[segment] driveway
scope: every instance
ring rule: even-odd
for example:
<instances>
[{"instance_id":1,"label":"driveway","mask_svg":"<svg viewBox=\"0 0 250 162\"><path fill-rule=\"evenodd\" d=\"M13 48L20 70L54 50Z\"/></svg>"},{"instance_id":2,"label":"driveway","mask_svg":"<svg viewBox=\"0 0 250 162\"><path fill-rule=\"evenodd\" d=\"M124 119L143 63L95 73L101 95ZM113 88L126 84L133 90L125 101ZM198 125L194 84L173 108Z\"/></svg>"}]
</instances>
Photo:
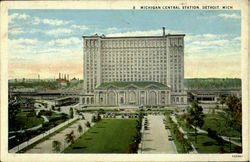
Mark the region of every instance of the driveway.
<instances>
[{"instance_id":1,"label":"driveway","mask_svg":"<svg viewBox=\"0 0 250 162\"><path fill-rule=\"evenodd\" d=\"M167 130L165 129L165 125L163 124L163 120L164 116L162 115L147 115L149 116L144 117L148 119L148 130L146 130L144 129L142 136L142 154L153 154L151 153L159 154L168 153L170 154L177 153L175 148L173 142L168 140L168 136L169 134Z\"/></svg>"}]
</instances>

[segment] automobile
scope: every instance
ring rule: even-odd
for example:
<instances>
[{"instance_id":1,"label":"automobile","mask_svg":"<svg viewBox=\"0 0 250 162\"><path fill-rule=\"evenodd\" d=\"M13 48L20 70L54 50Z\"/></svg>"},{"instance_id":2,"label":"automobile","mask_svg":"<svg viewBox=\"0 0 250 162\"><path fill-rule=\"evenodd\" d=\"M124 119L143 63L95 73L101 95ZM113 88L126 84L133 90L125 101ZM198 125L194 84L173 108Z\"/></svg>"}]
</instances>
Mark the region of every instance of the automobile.
<instances>
[{"instance_id":1,"label":"automobile","mask_svg":"<svg viewBox=\"0 0 250 162\"><path fill-rule=\"evenodd\" d=\"M174 140L170 137L170 138L167 139L170 141Z\"/></svg>"}]
</instances>

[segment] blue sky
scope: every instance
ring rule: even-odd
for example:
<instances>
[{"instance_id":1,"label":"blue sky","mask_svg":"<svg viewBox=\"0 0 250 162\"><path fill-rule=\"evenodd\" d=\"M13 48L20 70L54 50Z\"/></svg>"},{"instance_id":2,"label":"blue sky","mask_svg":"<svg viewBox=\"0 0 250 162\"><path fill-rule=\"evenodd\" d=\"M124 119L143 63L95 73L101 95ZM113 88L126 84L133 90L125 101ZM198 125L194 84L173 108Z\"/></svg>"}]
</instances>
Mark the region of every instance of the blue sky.
<instances>
[{"instance_id":1,"label":"blue sky","mask_svg":"<svg viewBox=\"0 0 250 162\"><path fill-rule=\"evenodd\" d=\"M41 78L56 78L59 72L69 73L71 77L82 78L83 67L82 62L82 35L91 35L96 33L108 36L125 36L162 35L162 27L166 26L166 32L172 34L181 33L186 34L185 41L185 78L224 77L240 77L241 47L241 15L240 11L234 10L225 11L213 10L9 10L8 14L9 16L8 32L9 42L9 78L20 78L24 77L31 78L36 78L39 72Z\"/></svg>"}]
</instances>

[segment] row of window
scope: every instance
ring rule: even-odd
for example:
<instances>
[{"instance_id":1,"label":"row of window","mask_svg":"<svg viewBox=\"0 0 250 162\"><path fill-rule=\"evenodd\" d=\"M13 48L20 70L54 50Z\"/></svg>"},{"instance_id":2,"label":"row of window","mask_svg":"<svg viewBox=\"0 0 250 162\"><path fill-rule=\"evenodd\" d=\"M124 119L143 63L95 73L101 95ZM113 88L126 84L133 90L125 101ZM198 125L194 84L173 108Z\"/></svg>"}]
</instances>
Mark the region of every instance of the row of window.
<instances>
[{"instance_id":1,"label":"row of window","mask_svg":"<svg viewBox=\"0 0 250 162\"><path fill-rule=\"evenodd\" d=\"M117 78L119 79L115 78L113 78L107 77L109 78L104 78L103 77L102 82L106 82L119 81L154 81L166 83L167 81L166 79L158 78L151 78L153 79L147 78L126 78L128 77L122 78Z\"/></svg>"},{"instance_id":2,"label":"row of window","mask_svg":"<svg viewBox=\"0 0 250 162\"><path fill-rule=\"evenodd\" d=\"M160 40L154 39L156 40L108 40L102 41L102 47L134 47L138 46L142 47L140 46L151 47L156 47L165 46L165 42L164 40Z\"/></svg>"},{"instance_id":3,"label":"row of window","mask_svg":"<svg viewBox=\"0 0 250 162\"><path fill-rule=\"evenodd\" d=\"M159 38L155 39L137 39L129 38L131 39L115 40L101 40L101 44L106 45L115 45L113 46L120 45L147 45L151 44L160 45L164 45L166 43L166 39ZM183 45L183 38L169 38L170 44L173 45ZM99 41L95 39L89 39L85 40L85 45L88 46L94 46L99 44Z\"/></svg>"}]
</instances>

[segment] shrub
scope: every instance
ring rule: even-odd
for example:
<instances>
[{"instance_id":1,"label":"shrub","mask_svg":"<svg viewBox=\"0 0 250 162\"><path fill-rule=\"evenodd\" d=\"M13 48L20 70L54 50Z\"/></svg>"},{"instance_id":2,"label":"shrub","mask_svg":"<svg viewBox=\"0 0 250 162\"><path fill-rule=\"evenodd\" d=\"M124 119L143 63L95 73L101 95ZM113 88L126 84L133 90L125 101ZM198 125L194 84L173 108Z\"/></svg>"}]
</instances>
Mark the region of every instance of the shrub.
<instances>
[{"instance_id":1,"label":"shrub","mask_svg":"<svg viewBox=\"0 0 250 162\"><path fill-rule=\"evenodd\" d=\"M100 114L104 114L104 112L105 114L104 109L99 109L98 112Z\"/></svg>"},{"instance_id":2,"label":"shrub","mask_svg":"<svg viewBox=\"0 0 250 162\"><path fill-rule=\"evenodd\" d=\"M89 127L87 128L91 127L90 122L88 120L85 124L85 126Z\"/></svg>"},{"instance_id":3,"label":"shrub","mask_svg":"<svg viewBox=\"0 0 250 162\"><path fill-rule=\"evenodd\" d=\"M50 116L52 115L52 111L42 111L41 113L43 114L41 115Z\"/></svg>"},{"instance_id":4,"label":"shrub","mask_svg":"<svg viewBox=\"0 0 250 162\"><path fill-rule=\"evenodd\" d=\"M207 129L208 135L208 137L215 139L219 145L223 145L223 139L217 135L217 132L209 128Z\"/></svg>"},{"instance_id":5,"label":"shrub","mask_svg":"<svg viewBox=\"0 0 250 162\"><path fill-rule=\"evenodd\" d=\"M97 122L101 120L101 117L99 113L97 116L97 120L96 118Z\"/></svg>"},{"instance_id":6,"label":"shrub","mask_svg":"<svg viewBox=\"0 0 250 162\"><path fill-rule=\"evenodd\" d=\"M138 147L139 146L135 143L134 143L130 145L129 144L128 152L131 153L137 153Z\"/></svg>"},{"instance_id":7,"label":"shrub","mask_svg":"<svg viewBox=\"0 0 250 162\"><path fill-rule=\"evenodd\" d=\"M209 137L214 139L218 137L217 134L217 132L209 128L207 130L208 134L208 138Z\"/></svg>"},{"instance_id":8,"label":"shrub","mask_svg":"<svg viewBox=\"0 0 250 162\"><path fill-rule=\"evenodd\" d=\"M93 115L91 121L92 123L93 121L93 123L97 121L96 116Z\"/></svg>"},{"instance_id":9,"label":"shrub","mask_svg":"<svg viewBox=\"0 0 250 162\"><path fill-rule=\"evenodd\" d=\"M60 151L61 143L60 141L53 141L52 143L53 151L58 152Z\"/></svg>"},{"instance_id":10,"label":"shrub","mask_svg":"<svg viewBox=\"0 0 250 162\"><path fill-rule=\"evenodd\" d=\"M35 112L29 112L27 115L27 117L32 117L36 116Z\"/></svg>"},{"instance_id":11,"label":"shrub","mask_svg":"<svg viewBox=\"0 0 250 162\"><path fill-rule=\"evenodd\" d=\"M70 111L70 116L69 114L70 118L72 118L74 117L73 111L73 108L71 106Z\"/></svg>"}]
</instances>

